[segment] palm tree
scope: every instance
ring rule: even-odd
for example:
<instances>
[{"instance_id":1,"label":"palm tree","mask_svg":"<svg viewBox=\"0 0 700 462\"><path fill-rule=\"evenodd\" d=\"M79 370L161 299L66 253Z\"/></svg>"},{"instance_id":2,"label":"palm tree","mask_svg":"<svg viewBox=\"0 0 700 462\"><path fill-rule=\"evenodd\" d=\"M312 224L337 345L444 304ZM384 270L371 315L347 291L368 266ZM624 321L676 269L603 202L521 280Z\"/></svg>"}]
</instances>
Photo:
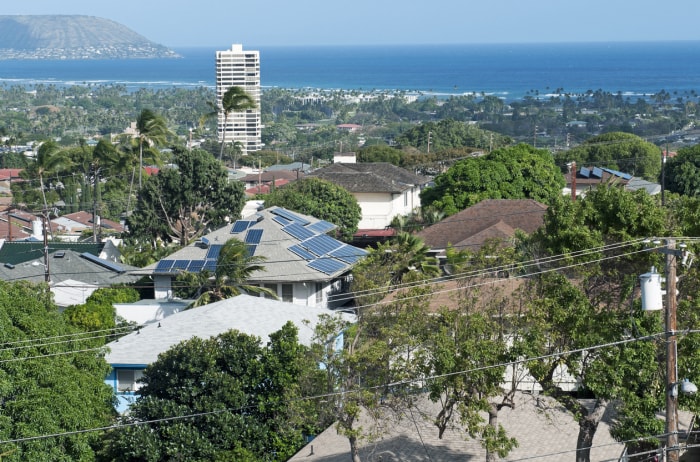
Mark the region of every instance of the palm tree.
<instances>
[{"instance_id":1,"label":"palm tree","mask_svg":"<svg viewBox=\"0 0 700 462\"><path fill-rule=\"evenodd\" d=\"M221 148L219 157L219 161L221 161L223 157L224 147L226 140L226 133L229 114L233 112L242 112L251 109L255 109L257 106L255 101L242 87L236 86L231 86L223 95L220 108L224 115L223 131L222 135Z\"/></svg>"},{"instance_id":2,"label":"palm tree","mask_svg":"<svg viewBox=\"0 0 700 462\"><path fill-rule=\"evenodd\" d=\"M203 305L242 294L262 294L277 299L277 294L270 289L245 283L255 271L266 271L262 263L266 258L259 256L251 256L248 251L247 244L237 239L231 238L223 245L218 258L215 272L212 278L207 272L199 273L201 293L191 307ZM184 280L189 279L185 276Z\"/></svg>"},{"instance_id":3,"label":"palm tree","mask_svg":"<svg viewBox=\"0 0 700 462\"><path fill-rule=\"evenodd\" d=\"M136 127L138 133L137 137L139 141L139 190L142 186L143 154L143 147L145 143L147 146L154 145L164 144L170 132L167 127L167 123L163 117L155 113L149 109L143 109L137 118Z\"/></svg>"},{"instance_id":4,"label":"palm tree","mask_svg":"<svg viewBox=\"0 0 700 462\"><path fill-rule=\"evenodd\" d=\"M44 176L56 171L69 164L70 160L62 150L58 144L53 141L46 141L39 147L36 160L30 169L29 174L36 174L39 178L44 210L48 208L44 184Z\"/></svg>"}]
</instances>

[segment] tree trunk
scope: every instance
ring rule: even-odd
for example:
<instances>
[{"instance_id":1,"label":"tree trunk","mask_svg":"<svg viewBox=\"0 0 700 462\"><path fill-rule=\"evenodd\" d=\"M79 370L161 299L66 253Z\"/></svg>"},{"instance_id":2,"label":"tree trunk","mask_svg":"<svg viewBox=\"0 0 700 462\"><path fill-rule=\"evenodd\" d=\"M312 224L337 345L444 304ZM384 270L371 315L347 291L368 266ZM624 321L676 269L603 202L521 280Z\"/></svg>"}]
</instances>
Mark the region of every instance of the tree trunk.
<instances>
[{"instance_id":1,"label":"tree trunk","mask_svg":"<svg viewBox=\"0 0 700 462\"><path fill-rule=\"evenodd\" d=\"M489 416L488 425L494 429L494 432L497 432L498 428L498 410L497 405L491 403L489 408L488 415ZM487 447L486 458L486 462L497 462L498 458L497 453L490 451Z\"/></svg>"},{"instance_id":2,"label":"tree trunk","mask_svg":"<svg viewBox=\"0 0 700 462\"><path fill-rule=\"evenodd\" d=\"M594 437L598 426L607 408L608 401L600 398L596 402L592 411L581 417L579 421L579 433L577 441L577 449L576 462L590 462L590 453Z\"/></svg>"},{"instance_id":3,"label":"tree trunk","mask_svg":"<svg viewBox=\"0 0 700 462\"><path fill-rule=\"evenodd\" d=\"M357 437L355 436L351 436L347 438L349 439L351 451L350 453L352 462L361 462L361 459L359 453L359 448L357 442Z\"/></svg>"}]
</instances>

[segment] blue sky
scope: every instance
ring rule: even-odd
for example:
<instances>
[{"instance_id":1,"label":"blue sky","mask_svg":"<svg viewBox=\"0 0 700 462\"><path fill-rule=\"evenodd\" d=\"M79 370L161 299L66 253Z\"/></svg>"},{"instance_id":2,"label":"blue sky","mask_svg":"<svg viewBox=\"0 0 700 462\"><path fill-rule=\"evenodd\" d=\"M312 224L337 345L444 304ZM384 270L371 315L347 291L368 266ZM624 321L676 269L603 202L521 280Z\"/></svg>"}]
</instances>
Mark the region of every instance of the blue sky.
<instances>
[{"instance_id":1,"label":"blue sky","mask_svg":"<svg viewBox=\"0 0 700 462\"><path fill-rule=\"evenodd\" d=\"M103 17L123 24L151 40L170 47L197 46L213 46L224 49L232 43L243 43L246 47L290 45L356 45L550 42L700 40L697 22L700 17L700 2L696 0L668 0L664 1L638 0L433 0L426 2L375 0L334 1L322 0L191 0L5 0L0 7L0 15L29 14L79 14Z\"/></svg>"}]
</instances>

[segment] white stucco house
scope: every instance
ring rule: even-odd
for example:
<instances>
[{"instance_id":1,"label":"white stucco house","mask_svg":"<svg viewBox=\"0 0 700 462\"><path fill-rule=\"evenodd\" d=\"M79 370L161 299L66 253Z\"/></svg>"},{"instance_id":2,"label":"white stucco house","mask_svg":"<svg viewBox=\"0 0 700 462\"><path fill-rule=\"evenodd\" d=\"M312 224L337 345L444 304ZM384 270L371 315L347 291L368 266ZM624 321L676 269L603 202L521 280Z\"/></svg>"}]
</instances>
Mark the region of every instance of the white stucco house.
<instances>
[{"instance_id":1,"label":"white stucco house","mask_svg":"<svg viewBox=\"0 0 700 462\"><path fill-rule=\"evenodd\" d=\"M358 231L383 229L389 226L394 217L407 215L421 206L420 193L430 180L426 177L420 176L400 167L384 162L375 163L335 163L313 172L307 176L317 177L329 181L346 189L357 199L362 211L362 218L358 226Z\"/></svg>"},{"instance_id":2,"label":"white stucco house","mask_svg":"<svg viewBox=\"0 0 700 462\"><path fill-rule=\"evenodd\" d=\"M247 284L259 285L275 292L280 300L298 305L337 308L351 301L344 295L348 290L351 268L368 253L364 250L344 243L326 234L337 228L334 224L308 216L289 211L280 207L271 207L209 233L196 242L170 255L166 258L146 268L153 278L155 299L171 299L175 297L173 282L179 273L186 271L190 272L215 271L219 253L224 243L233 237L247 243L250 255L263 257L263 270L254 272L247 280Z\"/></svg>"}]
</instances>

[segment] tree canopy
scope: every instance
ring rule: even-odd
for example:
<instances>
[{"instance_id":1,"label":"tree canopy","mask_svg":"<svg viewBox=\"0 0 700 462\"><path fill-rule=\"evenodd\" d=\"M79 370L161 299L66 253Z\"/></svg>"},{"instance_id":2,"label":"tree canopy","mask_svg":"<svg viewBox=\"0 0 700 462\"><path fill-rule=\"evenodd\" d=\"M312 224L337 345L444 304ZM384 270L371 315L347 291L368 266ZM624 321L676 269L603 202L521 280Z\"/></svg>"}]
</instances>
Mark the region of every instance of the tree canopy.
<instances>
[{"instance_id":1,"label":"tree canopy","mask_svg":"<svg viewBox=\"0 0 700 462\"><path fill-rule=\"evenodd\" d=\"M156 241L177 242L181 245L185 245L205 233L207 229L215 228L224 224L227 217L232 220L238 219L244 204L243 184L239 182L229 182L227 172L211 154L200 150L177 150L174 157L175 166L163 168L157 175L148 179L139 193L137 208L128 219L129 237L157 247Z\"/></svg>"},{"instance_id":2,"label":"tree canopy","mask_svg":"<svg viewBox=\"0 0 700 462\"><path fill-rule=\"evenodd\" d=\"M278 206L336 224L338 235L341 239L350 239L357 230L361 215L361 209L356 199L349 191L331 182L317 178L310 177L296 181L274 191L265 197L265 207Z\"/></svg>"},{"instance_id":3,"label":"tree canopy","mask_svg":"<svg viewBox=\"0 0 700 462\"><path fill-rule=\"evenodd\" d=\"M301 374L305 369L306 348L298 343L296 326L289 322L270 336L270 342L263 346L259 338L233 330L209 339L193 338L177 345L159 356L158 360L145 370L140 395L124 422L135 423L203 413L197 417L119 428L108 435L101 456L103 460L118 461L205 460L258 460L285 461L304 444L302 429L307 422L298 412Z\"/></svg>"},{"instance_id":4,"label":"tree canopy","mask_svg":"<svg viewBox=\"0 0 700 462\"><path fill-rule=\"evenodd\" d=\"M592 166L614 169L651 181L657 181L661 170L661 150L655 145L633 134L621 132L612 132L590 138L580 145L560 153L556 155L557 164L561 167L572 161L576 161L577 167Z\"/></svg>"},{"instance_id":5,"label":"tree canopy","mask_svg":"<svg viewBox=\"0 0 700 462\"><path fill-rule=\"evenodd\" d=\"M94 460L93 447L97 446L100 434L95 432L79 433L84 429L101 427L111 424L114 414L112 389L103 382L110 369L105 360L94 350L100 347L104 339L96 339L94 334L86 335L66 322L52 301L52 295L47 284L13 283L0 282L0 327L5 345L14 345L0 351L0 400L2 404L2 416L0 420L0 438L5 441L75 431L76 433L63 436L2 445L2 458L7 461L85 460Z\"/></svg>"},{"instance_id":6,"label":"tree canopy","mask_svg":"<svg viewBox=\"0 0 700 462\"><path fill-rule=\"evenodd\" d=\"M669 191L688 196L700 196L700 144L694 146L679 149L676 156L667 158L667 162L665 174L665 187Z\"/></svg>"},{"instance_id":7,"label":"tree canopy","mask_svg":"<svg viewBox=\"0 0 700 462\"><path fill-rule=\"evenodd\" d=\"M533 199L548 205L560 196L565 183L564 179L547 150L538 150L524 143L517 146L499 149L486 156L465 159L456 163L445 172L435 177L435 186L424 189L421 194L422 207L431 207L443 212L447 215L452 215L485 199Z\"/></svg>"}]
</instances>

